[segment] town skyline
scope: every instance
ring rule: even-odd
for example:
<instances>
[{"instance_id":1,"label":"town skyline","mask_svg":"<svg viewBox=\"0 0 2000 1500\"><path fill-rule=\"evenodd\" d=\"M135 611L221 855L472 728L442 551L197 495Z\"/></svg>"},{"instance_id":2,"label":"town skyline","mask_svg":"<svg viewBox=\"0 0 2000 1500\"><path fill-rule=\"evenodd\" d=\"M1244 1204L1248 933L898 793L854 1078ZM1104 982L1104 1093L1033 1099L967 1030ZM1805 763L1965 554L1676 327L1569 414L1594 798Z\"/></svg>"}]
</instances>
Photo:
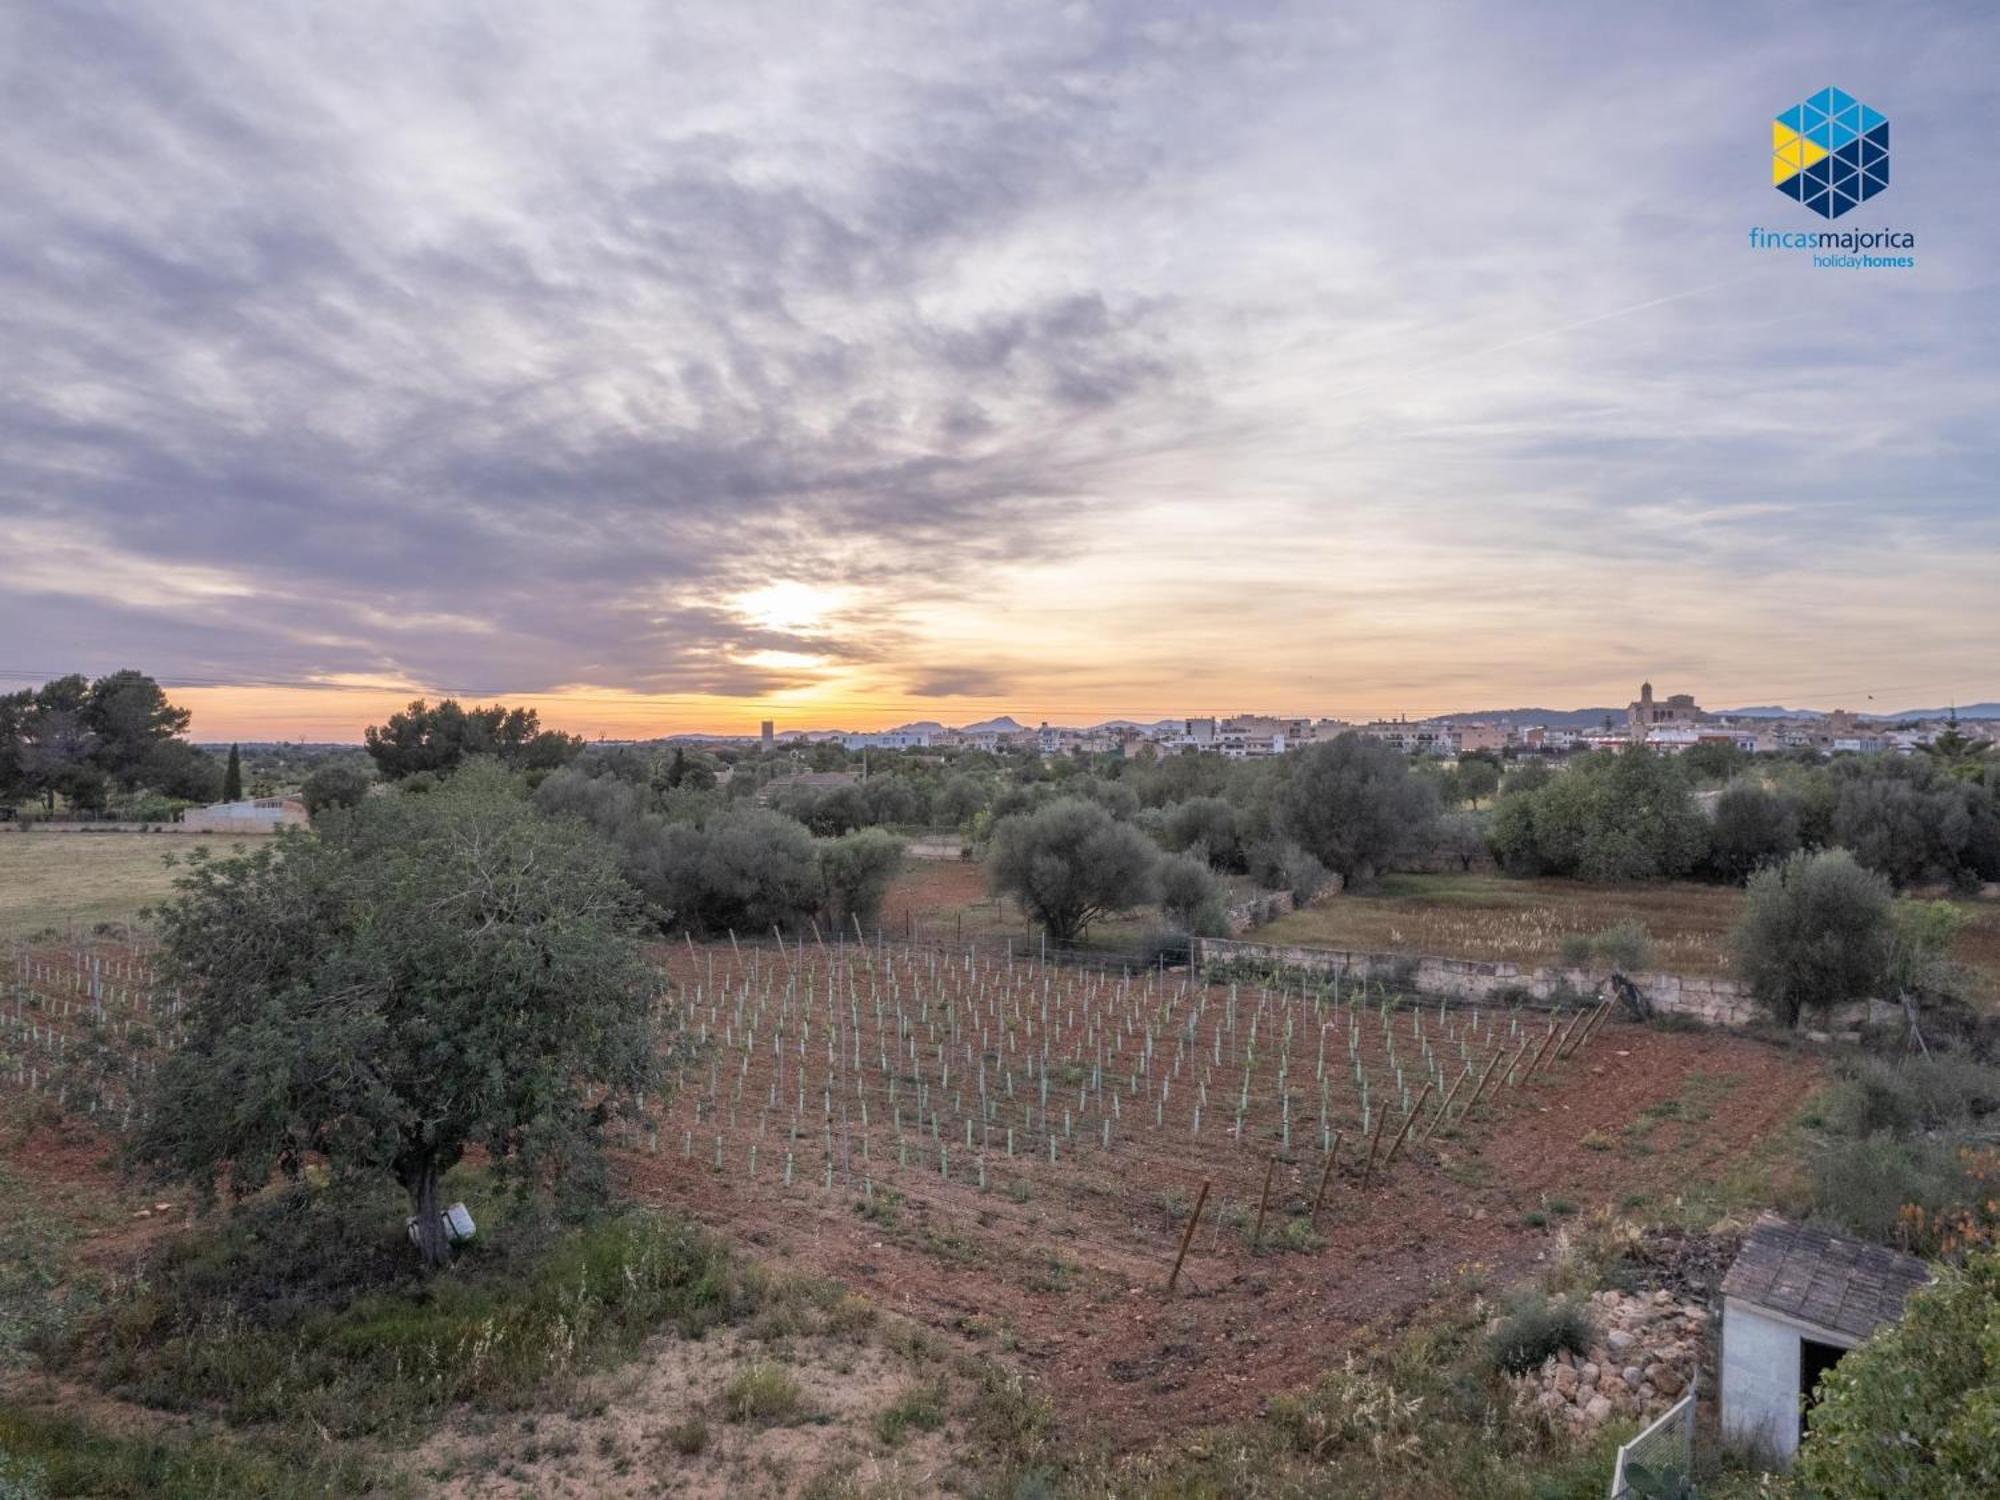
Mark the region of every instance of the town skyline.
<instances>
[{"instance_id":1,"label":"town skyline","mask_svg":"<svg viewBox=\"0 0 2000 1500\"><path fill-rule=\"evenodd\" d=\"M200 743L277 742L361 743L363 730L421 698L434 702L451 697L465 704L498 702L535 709L545 726L596 740L754 739L767 718L776 725L776 736L871 734L925 724L955 730L1006 718L1026 730L1045 724L1082 730L1124 723L1147 726L1201 718L1271 718L1346 722L1508 721L1526 725L1539 716L1623 715L1638 683L1569 702L1550 694L1529 694L1518 702L1470 699L1430 708L1325 707L1203 704L1119 710L1070 703L1042 713L1015 699L994 700L977 711L946 714L919 700L911 713L883 703L836 712L839 705L748 703L727 711L696 704L686 720L642 700L588 694L481 692L422 687L317 689L288 684L262 689L175 681L169 675L162 683L193 715L190 735ZM1893 688L1820 703L1782 693L1723 700L1697 689L1689 694L1717 716L1825 716L1841 711L1868 719L2000 718L2000 689L1941 699L1895 698ZM0 690L30 686L60 673L0 676ZM1661 694L1688 691L1682 681L1662 680ZM324 709L301 712L300 700Z\"/></svg>"}]
</instances>

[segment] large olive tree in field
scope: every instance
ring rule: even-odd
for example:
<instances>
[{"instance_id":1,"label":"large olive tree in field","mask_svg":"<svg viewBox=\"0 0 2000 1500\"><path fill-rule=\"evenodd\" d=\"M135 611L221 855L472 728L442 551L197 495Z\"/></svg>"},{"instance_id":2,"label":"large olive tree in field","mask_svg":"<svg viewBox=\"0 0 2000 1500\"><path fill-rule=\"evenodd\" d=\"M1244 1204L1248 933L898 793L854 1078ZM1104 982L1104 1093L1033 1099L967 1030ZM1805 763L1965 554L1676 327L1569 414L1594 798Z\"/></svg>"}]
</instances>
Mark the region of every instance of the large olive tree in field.
<instances>
[{"instance_id":1,"label":"large olive tree in field","mask_svg":"<svg viewBox=\"0 0 2000 1500\"><path fill-rule=\"evenodd\" d=\"M1347 883L1365 883L1395 859L1423 843L1437 814L1438 797L1433 785L1412 776L1403 753L1378 740L1349 732L1328 743L1314 745L1301 754L1282 795L1281 824L1289 836Z\"/></svg>"},{"instance_id":2,"label":"large olive tree in field","mask_svg":"<svg viewBox=\"0 0 2000 1500\"><path fill-rule=\"evenodd\" d=\"M1787 1026L1796 1025L1805 1009L1825 1010L1842 1003L1878 995L1890 978L1896 923L1887 880L1859 865L1846 850L1800 852L1758 871L1749 881L1743 911L1733 935L1737 969L1760 1002Z\"/></svg>"},{"instance_id":3,"label":"large olive tree in field","mask_svg":"<svg viewBox=\"0 0 2000 1500\"><path fill-rule=\"evenodd\" d=\"M988 864L989 883L996 892L1016 897L1059 945L1075 941L1097 917L1145 903L1156 894L1157 846L1130 824L1118 822L1097 803L1066 797L1033 811L1004 818L994 827Z\"/></svg>"},{"instance_id":4,"label":"large olive tree in field","mask_svg":"<svg viewBox=\"0 0 2000 1500\"><path fill-rule=\"evenodd\" d=\"M532 1169L593 1163L606 1114L646 1086L655 1067L650 1025L655 980L632 938L631 889L582 824L541 817L497 767L473 764L432 795L373 797L313 834L287 835L250 857L196 865L163 917L166 970L186 1001L186 1041L161 1067L134 1151L156 1170L243 1195L319 1160L338 1176L390 1174L408 1191L427 1265L446 1259L437 1181L476 1144L503 1165Z\"/></svg>"}]
</instances>

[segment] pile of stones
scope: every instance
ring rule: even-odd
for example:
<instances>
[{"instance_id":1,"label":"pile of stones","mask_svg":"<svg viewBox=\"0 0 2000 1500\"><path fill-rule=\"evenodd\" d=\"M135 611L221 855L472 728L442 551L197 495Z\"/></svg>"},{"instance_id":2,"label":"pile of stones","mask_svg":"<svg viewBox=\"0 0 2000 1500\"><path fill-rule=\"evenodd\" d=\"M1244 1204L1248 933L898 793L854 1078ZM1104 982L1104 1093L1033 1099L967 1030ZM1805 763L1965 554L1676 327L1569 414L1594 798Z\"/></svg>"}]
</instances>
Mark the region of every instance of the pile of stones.
<instances>
[{"instance_id":1,"label":"pile of stones","mask_svg":"<svg viewBox=\"0 0 2000 1500\"><path fill-rule=\"evenodd\" d=\"M1593 1429L1616 1417L1649 1420L1684 1395L1699 1365L1710 1314L1699 1303L1679 1301L1667 1290L1631 1294L1610 1290L1592 1293L1588 1306L1598 1337L1583 1356L1563 1351L1521 1379L1532 1386L1534 1402L1557 1419L1581 1429Z\"/></svg>"}]
</instances>

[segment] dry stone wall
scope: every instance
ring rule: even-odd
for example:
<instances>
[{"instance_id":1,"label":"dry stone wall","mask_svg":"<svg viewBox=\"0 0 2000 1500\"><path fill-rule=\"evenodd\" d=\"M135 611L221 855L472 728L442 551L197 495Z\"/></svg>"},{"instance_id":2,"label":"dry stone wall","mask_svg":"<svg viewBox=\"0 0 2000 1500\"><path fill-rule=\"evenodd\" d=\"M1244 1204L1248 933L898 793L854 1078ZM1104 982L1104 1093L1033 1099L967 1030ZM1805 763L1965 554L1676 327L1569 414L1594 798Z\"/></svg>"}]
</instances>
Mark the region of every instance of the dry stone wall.
<instances>
[{"instance_id":1,"label":"dry stone wall","mask_svg":"<svg viewBox=\"0 0 2000 1500\"><path fill-rule=\"evenodd\" d=\"M1709 1313L1700 1304L1678 1301L1669 1291L1629 1294L1609 1289L1592 1294L1588 1307L1599 1336L1583 1357L1562 1352L1522 1379L1538 1406L1577 1430L1591 1430L1616 1417L1646 1421L1660 1414L1686 1391L1700 1364Z\"/></svg>"},{"instance_id":2,"label":"dry stone wall","mask_svg":"<svg viewBox=\"0 0 2000 1500\"><path fill-rule=\"evenodd\" d=\"M1197 962L1203 966L1237 963L1264 969L1310 973L1383 984L1395 989L1480 1003L1505 1003L1526 998L1551 1003L1576 995L1596 996L1602 988L1602 977L1592 971L1551 966L1525 968L1509 962L1487 962L1422 955L1374 953L1214 938L1198 940ZM1709 1025L1739 1028L1761 1018L1748 986L1727 978L1648 972L1628 976L1658 1012L1686 1016ZM1832 1032L1808 1033L1822 1041L1833 1033L1851 1036L1855 1028L1898 1024L1902 1012L1892 1003L1872 1000L1836 1007L1827 1020Z\"/></svg>"},{"instance_id":3,"label":"dry stone wall","mask_svg":"<svg viewBox=\"0 0 2000 1500\"><path fill-rule=\"evenodd\" d=\"M1601 977L1590 971L1551 966L1527 968L1508 962L1487 962L1427 956L1372 953L1206 938L1200 945L1204 964L1240 962L1391 984L1419 992L1491 1003L1526 994L1543 1002L1565 995L1596 993ZM1658 1009L1721 1025L1743 1025L1754 1019L1758 1013L1746 986L1732 980L1660 972L1631 975L1635 984Z\"/></svg>"}]
</instances>

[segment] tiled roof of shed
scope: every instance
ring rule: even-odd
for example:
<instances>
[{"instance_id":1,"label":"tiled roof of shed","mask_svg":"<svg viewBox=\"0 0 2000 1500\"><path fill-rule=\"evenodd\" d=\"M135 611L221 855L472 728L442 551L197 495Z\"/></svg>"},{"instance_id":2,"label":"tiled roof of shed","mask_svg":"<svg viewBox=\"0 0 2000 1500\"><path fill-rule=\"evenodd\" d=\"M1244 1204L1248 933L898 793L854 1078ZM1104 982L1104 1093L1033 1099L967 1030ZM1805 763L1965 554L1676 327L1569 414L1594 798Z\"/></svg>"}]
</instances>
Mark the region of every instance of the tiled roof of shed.
<instances>
[{"instance_id":1,"label":"tiled roof of shed","mask_svg":"<svg viewBox=\"0 0 2000 1500\"><path fill-rule=\"evenodd\" d=\"M1770 1213L1761 1216L1723 1281L1723 1295L1860 1340L1881 1324L1899 1317L1908 1294L1931 1279L1923 1262L1897 1252L1818 1229L1792 1224Z\"/></svg>"}]
</instances>

